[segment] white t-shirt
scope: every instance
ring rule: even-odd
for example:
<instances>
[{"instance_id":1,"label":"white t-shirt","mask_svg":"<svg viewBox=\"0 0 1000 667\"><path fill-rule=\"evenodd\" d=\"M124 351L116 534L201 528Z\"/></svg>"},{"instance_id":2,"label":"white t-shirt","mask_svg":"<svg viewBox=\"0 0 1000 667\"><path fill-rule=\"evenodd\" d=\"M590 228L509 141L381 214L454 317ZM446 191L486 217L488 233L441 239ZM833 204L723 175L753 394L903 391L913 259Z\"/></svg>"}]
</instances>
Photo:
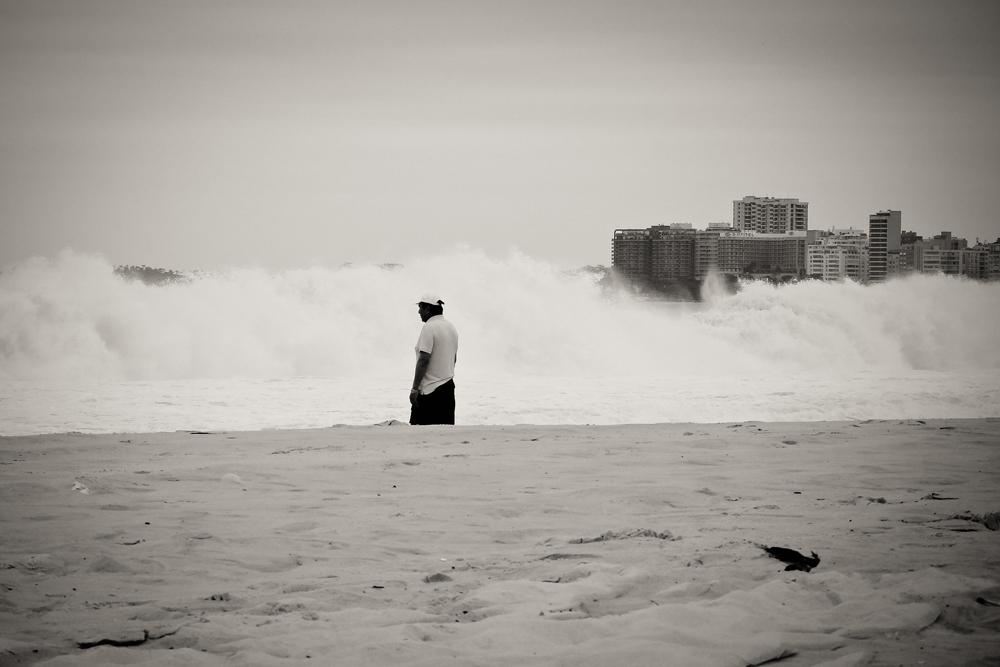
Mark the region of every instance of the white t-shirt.
<instances>
[{"instance_id":1,"label":"white t-shirt","mask_svg":"<svg viewBox=\"0 0 1000 667\"><path fill-rule=\"evenodd\" d=\"M439 386L453 378L458 344L458 334L454 326L441 315L437 315L428 319L423 325L414 351L419 359L420 352L426 352L432 355L426 372L419 386L419 393L424 394L430 394Z\"/></svg>"}]
</instances>

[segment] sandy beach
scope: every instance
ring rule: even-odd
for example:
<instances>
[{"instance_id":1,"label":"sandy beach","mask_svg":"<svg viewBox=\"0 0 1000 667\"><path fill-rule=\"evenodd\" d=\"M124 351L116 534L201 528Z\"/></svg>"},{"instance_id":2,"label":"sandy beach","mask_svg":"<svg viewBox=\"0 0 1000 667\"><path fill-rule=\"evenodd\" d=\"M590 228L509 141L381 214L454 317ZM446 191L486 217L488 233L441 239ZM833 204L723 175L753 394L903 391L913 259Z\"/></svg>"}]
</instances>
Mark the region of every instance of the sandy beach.
<instances>
[{"instance_id":1,"label":"sandy beach","mask_svg":"<svg viewBox=\"0 0 1000 667\"><path fill-rule=\"evenodd\" d=\"M1000 419L969 420L575 426L413 427L397 424L286 431L0 437L0 665L750 665L980 665L1000 665L1000 436ZM811 571L791 570L760 546L786 547L821 559Z\"/></svg>"}]
</instances>

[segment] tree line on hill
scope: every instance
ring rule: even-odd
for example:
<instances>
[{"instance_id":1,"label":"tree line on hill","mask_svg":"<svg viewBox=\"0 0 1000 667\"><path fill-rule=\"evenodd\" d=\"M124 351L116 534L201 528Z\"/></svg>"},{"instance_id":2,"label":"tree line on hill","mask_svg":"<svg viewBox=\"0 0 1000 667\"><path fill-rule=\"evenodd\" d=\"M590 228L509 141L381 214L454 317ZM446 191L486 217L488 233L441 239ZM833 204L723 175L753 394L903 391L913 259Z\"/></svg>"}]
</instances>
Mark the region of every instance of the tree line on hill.
<instances>
[{"instance_id":1,"label":"tree line on hill","mask_svg":"<svg viewBox=\"0 0 1000 667\"><path fill-rule=\"evenodd\" d=\"M147 285L164 285L187 281L189 278L180 272L159 268L148 267L144 265L139 266L125 265L114 267L114 274L129 282L139 281Z\"/></svg>"}]
</instances>

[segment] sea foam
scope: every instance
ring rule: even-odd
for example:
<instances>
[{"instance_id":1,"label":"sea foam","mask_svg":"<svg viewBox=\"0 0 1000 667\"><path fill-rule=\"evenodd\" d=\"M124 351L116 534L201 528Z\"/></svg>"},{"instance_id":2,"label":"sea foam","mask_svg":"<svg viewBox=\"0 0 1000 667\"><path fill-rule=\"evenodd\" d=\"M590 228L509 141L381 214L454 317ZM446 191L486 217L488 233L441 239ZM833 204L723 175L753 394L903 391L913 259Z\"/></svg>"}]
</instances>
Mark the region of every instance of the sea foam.
<instances>
[{"instance_id":1,"label":"sea foam","mask_svg":"<svg viewBox=\"0 0 1000 667\"><path fill-rule=\"evenodd\" d=\"M413 346L420 324L414 303L427 290L437 290L446 302L445 313L460 331L459 370L465 376L660 377L675 374L713 377L764 373L1000 369L996 332L1000 329L1000 286L940 276L914 276L878 285L808 281L784 286L748 282L736 295L716 293L700 305L641 300L625 288L599 284L594 273L566 270L515 252L498 258L470 248L433 256L411 258L398 268L369 265L275 271L240 269L193 275L189 281L160 286L124 281L103 258L66 251L54 258L34 258L0 273L0 380L140 380L314 377L359 378L403 376L412 368Z\"/></svg>"}]
</instances>

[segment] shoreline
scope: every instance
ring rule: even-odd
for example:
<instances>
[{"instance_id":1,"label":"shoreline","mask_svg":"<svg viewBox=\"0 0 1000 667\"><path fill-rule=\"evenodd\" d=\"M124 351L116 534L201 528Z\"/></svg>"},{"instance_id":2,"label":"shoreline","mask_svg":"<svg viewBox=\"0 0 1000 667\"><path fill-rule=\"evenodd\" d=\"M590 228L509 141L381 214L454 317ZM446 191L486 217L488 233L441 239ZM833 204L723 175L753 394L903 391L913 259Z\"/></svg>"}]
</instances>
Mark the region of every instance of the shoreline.
<instances>
[{"instance_id":1,"label":"shoreline","mask_svg":"<svg viewBox=\"0 0 1000 667\"><path fill-rule=\"evenodd\" d=\"M267 433L320 433L334 429L412 428L427 429L452 429L457 430L472 429L495 430L531 428L540 429L613 429L689 427L736 427L746 425L765 425L769 426L796 425L802 426L830 424L839 426L884 424L932 426L937 423L948 425L969 425L979 422L1000 422L1000 416L984 416L986 417L903 418L832 419L779 421L755 420L704 422L642 422L617 424L599 423L554 423L466 424L419 426L412 425L402 419L389 419L378 423L364 424L337 423L327 426L279 427L263 427L255 429L179 429L156 431L111 431L105 432L67 431L6 435L0 434L0 440L12 440L69 436L92 437L135 436L204 435L249 436Z\"/></svg>"},{"instance_id":2,"label":"shoreline","mask_svg":"<svg viewBox=\"0 0 1000 667\"><path fill-rule=\"evenodd\" d=\"M585 378L557 376L505 377L477 376L459 383L458 422L469 425L572 424L729 423L750 419L772 422L861 421L872 419L1000 418L1000 382L995 371L980 369L973 371L854 372L807 374L745 374L722 380L709 374L693 376L676 373L666 376L638 378L622 376ZM367 426L393 419L408 420L409 408L404 394L400 397L397 378L290 378L279 380L170 381L82 383L0 382L0 434L7 436L74 432L135 434L184 430L237 431L326 428L333 424Z\"/></svg>"},{"instance_id":3,"label":"shoreline","mask_svg":"<svg viewBox=\"0 0 1000 667\"><path fill-rule=\"evenodd\" d=\"M972 419L640 424L589 426L336 426L323 429L11 436L0 438L2 520L0 546L0 664L171 664L314 664L316 658L355 664L593 664L624 659L631 664L656 664L668 650L686 665L754 664L786 655L782 665L959 664L994 655L1000 636L1000 610L975 600L1000 601L999 535L983 518L1000 511L1000 418ZM817 553L821 563L810 572L789 571L761 550L761 544Z\"/></svg>"}]
</instances>

